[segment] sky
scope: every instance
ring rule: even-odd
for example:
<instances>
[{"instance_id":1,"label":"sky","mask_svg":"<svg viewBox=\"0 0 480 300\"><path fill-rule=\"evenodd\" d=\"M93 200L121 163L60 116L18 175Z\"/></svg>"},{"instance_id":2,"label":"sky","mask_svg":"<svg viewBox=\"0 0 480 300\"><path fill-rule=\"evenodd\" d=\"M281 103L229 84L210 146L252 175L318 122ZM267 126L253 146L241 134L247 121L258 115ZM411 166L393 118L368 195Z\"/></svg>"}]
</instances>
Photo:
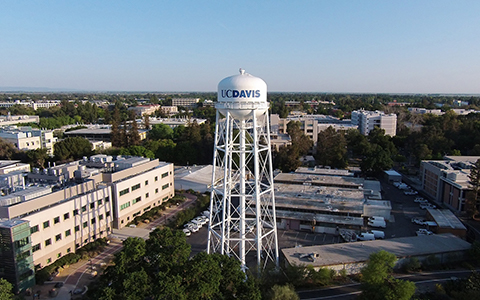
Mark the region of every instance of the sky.
<instances>
[{"instance_id":1,"label":"sky","mask_svg":"<svg viewBox=\"0 0 480 300\"><path fill-rule=\"evenodd\" d=\"M390 93L449 93L480 94L480 1L409 0L395 1L342 1L338 0L324 1L283 0L227 1L96 0L92 1L0 0L0 90L10 87L48 88L59 90L108 91L213 92L223 78L237 74L239 67L264 80L270 92Z\"/></svg>"}]
</instances>

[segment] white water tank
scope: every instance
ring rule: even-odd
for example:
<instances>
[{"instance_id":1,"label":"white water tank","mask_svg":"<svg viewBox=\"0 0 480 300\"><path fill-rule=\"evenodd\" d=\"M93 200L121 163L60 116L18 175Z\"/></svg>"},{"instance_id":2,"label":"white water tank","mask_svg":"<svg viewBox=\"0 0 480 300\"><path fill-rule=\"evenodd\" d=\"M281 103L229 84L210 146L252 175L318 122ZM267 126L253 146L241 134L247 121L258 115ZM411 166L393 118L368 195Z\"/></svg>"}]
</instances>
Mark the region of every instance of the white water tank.
<instances>
[{"instance_id":1,"label":"white water tank","mask_svg":"<svg viewBox=\"0 0 480 300\"><path fill-rule=\"evenodd\" d=\"M258 116L268 110L267 93L267 85L262 79L247 73L242 69L240 69L240 74L228 77L222 80L218 85L218 102L216 107L223 115L228 111L237 119L246 119L252 112L252 110L256 110L255 114Z\"/></svg>"}]
</instances>

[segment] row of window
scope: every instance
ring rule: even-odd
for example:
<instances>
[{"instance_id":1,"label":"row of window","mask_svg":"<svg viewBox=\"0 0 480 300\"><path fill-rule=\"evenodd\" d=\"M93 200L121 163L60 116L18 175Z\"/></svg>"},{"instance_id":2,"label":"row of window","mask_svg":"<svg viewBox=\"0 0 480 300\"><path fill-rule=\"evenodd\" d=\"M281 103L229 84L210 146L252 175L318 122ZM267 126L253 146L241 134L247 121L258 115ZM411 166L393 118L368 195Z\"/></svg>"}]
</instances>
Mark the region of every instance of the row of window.
<instances>
[{"instance_id":1,"label":"row of window","mask_svg":"<svg viewBox=\"0 0 480 300\"><path fill-rule=\"evenodd\" d=\"M31 234L32 234L39 231L39 225L35 225L30 228L30 230ZM48 221L43 222L43 229L49 228L51 224L49 219ZM57 224L60 223L60 216L58 216L53 219L53 224ZM101 206L104 202L102 198L96 201L97 207ZM70 217L70 212L69 214L68 212L63 215L63 219L64 221L69 219ZM83 205L81 209L82 213L87 211L87 205ZM75 216L79 214L79 209L75 209L74 211L73 209L73 216ZM93 202L89 204L90 208L91 209L95 209L95 202ZM105 197L105 203L107 203L110 201L109 197Z\"/></svg>"},{"instance_id":2,"label":"row of window","mask_svg":"<svg viewBox=\"0 0 480 300\"><path fill-rule=\"evenodd\" d=\"M139 183L129 188L124 189L119 192L119 196L122 196L129 193L131 189L132 192L140 188L141 186L141 184ZM161 175L161 177L162 179L168 176L169 174L170 173L166 172ZM158 180L158 176L155 176L154 179L155 182L159 181ZM144 185L146 186L150 183L148 182L150 181L146 180Z\"/></svg>"}]
</instances>

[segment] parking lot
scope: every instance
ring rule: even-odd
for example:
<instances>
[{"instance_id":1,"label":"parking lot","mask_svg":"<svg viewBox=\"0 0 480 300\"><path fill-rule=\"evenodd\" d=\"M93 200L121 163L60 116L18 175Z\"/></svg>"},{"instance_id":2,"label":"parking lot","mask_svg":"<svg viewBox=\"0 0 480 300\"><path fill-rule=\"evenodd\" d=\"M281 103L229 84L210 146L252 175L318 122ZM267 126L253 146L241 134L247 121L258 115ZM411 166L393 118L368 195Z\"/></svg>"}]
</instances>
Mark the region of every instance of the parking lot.
<instances>
[{"instance_id":1,"label":"parking lot","mask_svg":"<svg viewBox=\"0 0 480 300\"><path fill-rule=\"evenodd\" d=\"M419 203L415 203L414 200L419 195L405 195L403 190L397 188L391 184L381 180L383 199L391 201L392 208L391 217L388 221L385 229L372 228L365 226L362 231L366 231L370 229L376 229L384 231L386 239L398 237L416 236L415 232L421 228L427 227L411 223L411 218L425 218L426 210L421 209ZM285 230L279 229L278 232L279 249L300 246L322 245L326 244L341 243L345 241L338 235L319 233L314 233L302 231ZM191 245L193 254L206 250L207 242L207 229L204 225L199 231L186 238Z\"/></svg>"}]
</instances>

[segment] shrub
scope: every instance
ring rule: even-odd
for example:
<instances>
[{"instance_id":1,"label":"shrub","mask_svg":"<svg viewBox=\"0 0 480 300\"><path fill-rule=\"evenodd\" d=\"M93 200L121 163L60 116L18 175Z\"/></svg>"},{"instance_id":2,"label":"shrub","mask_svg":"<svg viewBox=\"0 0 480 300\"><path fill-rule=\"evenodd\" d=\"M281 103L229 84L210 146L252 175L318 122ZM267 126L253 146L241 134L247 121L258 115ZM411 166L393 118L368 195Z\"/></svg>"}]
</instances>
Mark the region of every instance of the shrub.
<instances>
[{"instance_id":1,"label":"shrub","mask_svg":"<svg viewBox=\"0 0 480 300\"><path fill-rule=\"evenodd\" d=\"M421 264L417 257L413 257L409 259L409 261L404 264L403 267L406 272L415 272L421 269Z\"/></svg>"}]
</instances>

